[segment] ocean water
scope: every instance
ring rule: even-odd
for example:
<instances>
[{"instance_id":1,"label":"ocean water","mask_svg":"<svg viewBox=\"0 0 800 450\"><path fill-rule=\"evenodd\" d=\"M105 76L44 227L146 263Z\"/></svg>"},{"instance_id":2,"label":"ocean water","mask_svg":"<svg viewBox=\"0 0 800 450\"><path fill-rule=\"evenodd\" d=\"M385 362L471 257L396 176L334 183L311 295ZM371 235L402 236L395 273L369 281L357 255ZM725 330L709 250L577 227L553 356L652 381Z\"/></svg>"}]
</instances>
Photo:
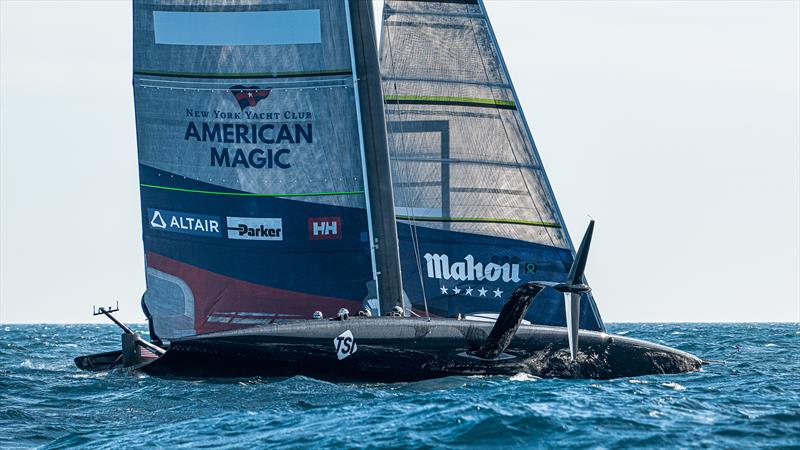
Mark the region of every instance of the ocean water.
<instances>
[{"instance_id":1,"label":"ocean water","mask_svg":"<svg viewBox=\"0 0 800 450\"><path fill-rule=\"evenodd\" d=\"M627 448L702 447L745 448L800 448L800 324L611 324L611 332L669 345L718 362L707 365L699 373L619 379L606 381L537 379L523 374L510 377L456 377L402 384L334 384L304 377L185 381L160 379L140 374L80 372L71 361L77 355L118 348L118 329L112 325L0 325L0 448L154 448L494 448Z\"/></svg>"}]
</instances>

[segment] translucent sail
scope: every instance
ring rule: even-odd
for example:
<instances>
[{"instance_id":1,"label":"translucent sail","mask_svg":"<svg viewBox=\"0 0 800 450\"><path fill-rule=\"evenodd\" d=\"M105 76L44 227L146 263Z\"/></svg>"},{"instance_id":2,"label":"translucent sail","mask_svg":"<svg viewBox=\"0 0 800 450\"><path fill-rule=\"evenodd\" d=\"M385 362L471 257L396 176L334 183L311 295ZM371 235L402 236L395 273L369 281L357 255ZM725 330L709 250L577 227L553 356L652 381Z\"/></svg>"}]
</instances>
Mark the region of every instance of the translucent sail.
<instances>
[{"instance_id":1,"label":"translucent sail","mask_svg":"<svg viewBox=\"0 0 800 450\"><path fill-rule=\"evenodd\" d=\"M159 338L166 339L288 319L309 318L316 309L330 317L341 307L359 308L368 293L367 283L373 279L349 32L345 0L244 0L236 1L134 1L134 86L147 286L144 302Z\"/></svg>"},{"instance_id":2,"label":"translucent sail","mask_svg":"<svg viewBox=\"0 0 800 450\"><path fill-rule=\"evenodd\" d=\"M409 1L387 0L384 7L381 46L381 65L396 208L403 261L404 286L417 306L425 294L434 312L447 315L499 309L517 285L531 279L563 281L573 257L572 247L510 80L482 4L476 0ZM564 326L564 307L560 294L542 293L526 318L536 323ZM581 321L582 328L602 329L603 325L589 296Z\"/></svg>"}]
</instances>

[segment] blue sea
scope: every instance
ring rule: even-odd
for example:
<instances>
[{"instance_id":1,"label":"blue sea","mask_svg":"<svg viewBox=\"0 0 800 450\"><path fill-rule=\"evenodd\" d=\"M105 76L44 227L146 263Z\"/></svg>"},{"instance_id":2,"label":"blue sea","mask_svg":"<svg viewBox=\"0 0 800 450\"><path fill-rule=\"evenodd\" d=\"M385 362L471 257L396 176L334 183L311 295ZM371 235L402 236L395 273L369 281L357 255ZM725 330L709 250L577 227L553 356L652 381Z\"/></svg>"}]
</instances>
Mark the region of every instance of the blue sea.
<instances>
[{"instance_id":1,"label":"blue sea","mask_svg":"<svg viewBox=\"0 0 800 450\"><path fill-rule=\"evenodd\" d=\"M800 448L800 324L611 324L610 332L670 345L716 362L705 366L702 372L681 375L637 377L604 381L539 379L521 374L510 377L455 377L411 383L385 384L336 384L303 377L184 381L160 379L140 374L80 372L72 363L74 356L118 348L119 330L112 325L0 325L0 448L317 448L662 448L666 447L775 448Z\"/></svg>"}]
</instances>

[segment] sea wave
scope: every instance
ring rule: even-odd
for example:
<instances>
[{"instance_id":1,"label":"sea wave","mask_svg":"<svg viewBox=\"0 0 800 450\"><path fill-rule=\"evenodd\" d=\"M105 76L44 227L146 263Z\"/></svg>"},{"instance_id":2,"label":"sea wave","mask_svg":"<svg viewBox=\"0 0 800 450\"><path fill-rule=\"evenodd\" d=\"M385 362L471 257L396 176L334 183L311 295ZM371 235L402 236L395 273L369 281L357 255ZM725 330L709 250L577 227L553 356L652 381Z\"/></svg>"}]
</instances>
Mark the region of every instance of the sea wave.
<instances>
[{"instance_id":1,"label":"sea wave","mask_svg":"<svg viewBox=\"0 0 800 450\"><path fill-rule=\"evenodd\" d=\"M630 336L674 346L713 361L700 372L681 375L641 377L603 381L538 379L521 373L510 377L454 377L410 383L330 383L305 377L214 380L174 380L120 372L98 373L80 372L72 363L73 357L120 346L116 327L99 325L3 325L0 340L0 448L44 448L199 447L230 448L255 447L397 448L528 447L626 447L649 448L676 447L800 447L800 338L797 324L627 324L609 327L612 334L616 328Z\"/></svg>"}]
</instances>

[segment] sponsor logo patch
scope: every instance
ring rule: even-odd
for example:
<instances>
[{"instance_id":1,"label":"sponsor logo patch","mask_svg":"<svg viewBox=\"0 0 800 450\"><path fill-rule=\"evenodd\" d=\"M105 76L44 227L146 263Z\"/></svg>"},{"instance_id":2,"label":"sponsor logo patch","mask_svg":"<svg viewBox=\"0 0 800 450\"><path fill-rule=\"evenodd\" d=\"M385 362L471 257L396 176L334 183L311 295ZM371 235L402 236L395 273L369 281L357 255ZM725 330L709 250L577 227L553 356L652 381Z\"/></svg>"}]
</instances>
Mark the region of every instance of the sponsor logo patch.
<instances>
[{"instance_id":1,"label":"sponsor logo patch","mask_svg":"<svg viewBox=\"0 0 800 450\"><path fill-rule=\"evenodd\" d=\"M313 217L308 219L309 240L334 240L341 239L342 233L342 224L341 217L337 216L332 217Z\"/></svg>"},{"instance_id":2,"label":"sponsor logo patch","mask_svg":"<svg viewBox=\"0 0 800 450\"><path fill-rule=\"evenodd\" d=\"M150 229L193 235L212 237L222 237L219 217L172 211L148 208L148 221Z\"/></svg>"},{"instance_id":3,"label":"sponsor logo patch","mask_svg":"<svg viewBox=\"0 0 800 450\"><path fill-rule=\"evenodd\" d=\"M339 360L346 358L351 355L357 351L357 346L354 340L353 333L349 330L347 330L341 334L333 340L335 348L337 352L337 356Z\"/></svg>"},{"instance_id":4,"label":"sponsor logo patch","mask_svg":"<svg viewBox=\"0 0 800 450\"><path fill-rule=\"evenodd\" d=\"M516 263L506 262L499 264L492 262L486 263L476 262L472 255L465 256L463 260L451 263L448 255L434 254L427 253L423 256L427 264L427 277L437 279L461 281L496 281L501 280L506 283L511 282L517 283L521 280L519 275L520 271L520 264Z\"/></svg>"},{"instance_id":5,"label":"sponsor logo patch","mask_svg":"<svg viewBox=\"0 0 800 450\"><path fill-rule=\"evenodd\" d=\"M253 240L279 241L283 241L282 224L282 219L279 218L227 217L227 237L230 239Z\"/></svg>"}]
</instances>

